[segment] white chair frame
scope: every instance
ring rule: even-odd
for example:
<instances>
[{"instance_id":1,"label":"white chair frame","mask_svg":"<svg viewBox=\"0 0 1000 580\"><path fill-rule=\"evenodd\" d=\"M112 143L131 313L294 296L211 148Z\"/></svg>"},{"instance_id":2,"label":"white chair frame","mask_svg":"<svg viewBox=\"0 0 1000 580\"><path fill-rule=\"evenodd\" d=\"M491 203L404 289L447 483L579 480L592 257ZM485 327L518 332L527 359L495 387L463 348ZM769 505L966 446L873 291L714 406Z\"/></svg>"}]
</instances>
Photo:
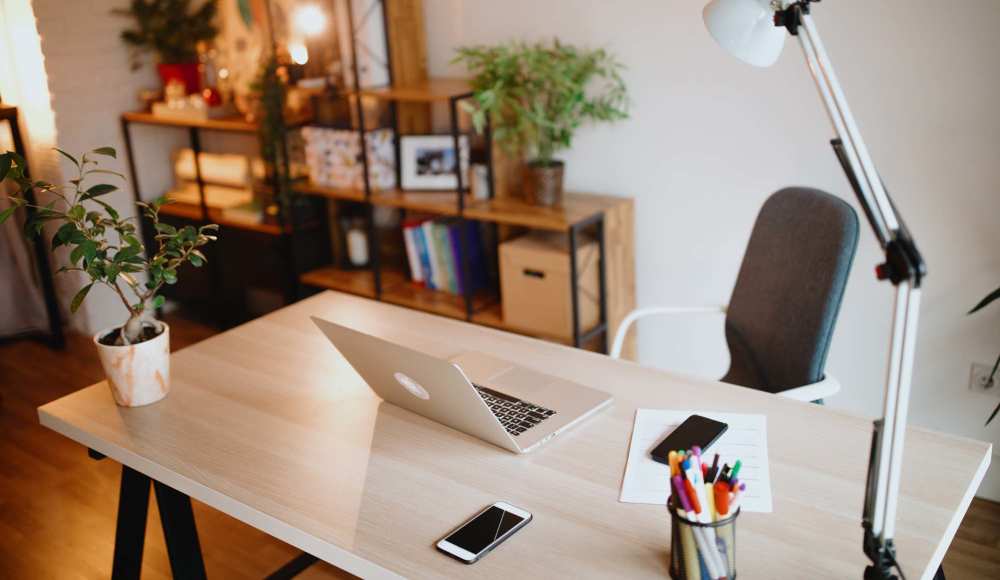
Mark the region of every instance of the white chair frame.
<instances>
[{"instance_id":1,"label":"white chair frame","mask_svg":"<svg viewBox=\"0 0 1000 580\"><path fill-rule=\"evenodd\" d=\"M697 314L725 314L728 306L722 305L710 306L678 307L655 307L641 308L633 310L626 315L616 332L610 352L612 358L620 358L625 339L630 328L634 323L643 318L654 316ZM788 389L775 394L784 397L806 402L816 401L830 397L838 393L841 387L840 383L834 377L826 376L821 380L815 383Z\"/></svg>"}]
</instances>

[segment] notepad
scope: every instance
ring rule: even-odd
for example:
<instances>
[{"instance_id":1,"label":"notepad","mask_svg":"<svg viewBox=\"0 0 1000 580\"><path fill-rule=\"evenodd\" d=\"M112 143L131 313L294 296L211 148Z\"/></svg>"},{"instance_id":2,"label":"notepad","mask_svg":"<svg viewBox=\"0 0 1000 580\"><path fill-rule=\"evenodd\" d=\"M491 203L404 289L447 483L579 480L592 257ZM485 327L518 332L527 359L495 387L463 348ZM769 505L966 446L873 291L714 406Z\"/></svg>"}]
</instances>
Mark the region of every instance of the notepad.
<instances>
[{"instance_id":1,"label":"notepad","mask_svg":"<svg viewBox=\"0 0 1000 580\"><path fill-rule=\"evenodd\" d=\"M730 427L711 447L706 453L709 459L716 453L720 454L720 468L725 462L732 466L738 458L743 461L739 479L748 485L741 501L741 509L752 512L773 512L766 434L766 415L743 414L702 411L685 411L646 409L637 409L620 497L621 502L665 505L669 495L669 466L653 461L649 453L663 438L693 413L726 423Z\"/></svg>"}]
</instances>

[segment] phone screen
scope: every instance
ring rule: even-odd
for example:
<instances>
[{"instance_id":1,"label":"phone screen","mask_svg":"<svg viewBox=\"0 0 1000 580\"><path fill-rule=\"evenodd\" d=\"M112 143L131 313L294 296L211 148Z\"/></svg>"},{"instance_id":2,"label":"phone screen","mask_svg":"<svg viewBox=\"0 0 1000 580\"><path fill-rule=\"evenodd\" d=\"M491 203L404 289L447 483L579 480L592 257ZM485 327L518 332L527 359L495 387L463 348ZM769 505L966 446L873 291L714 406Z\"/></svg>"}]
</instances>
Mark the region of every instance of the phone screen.
<instances>
[{"instance_id":1,"label":"phone screen","mask_svg":"<svg viewBox=\"0 0 1000 580\"><path fill-rule=\"evenodd\" d=\"M479 554L501 537L522 522L524 518L504 510L496 506L492 506L446 538L446 541L474 554Z\"/></svg>"},{"instance_id":2,"label":"phone screen","mask_svg":"<svg viewBox=\"0 0 1000 580\"><path fill-rule=\"evenodd\" d=\"M697 415L692 415L669 434L650 453L651 457L659 463L669 464L669 451L688 450L695 446L699 446L704 453L728 428L727 424Z\"/></svg>"}]
</instances>

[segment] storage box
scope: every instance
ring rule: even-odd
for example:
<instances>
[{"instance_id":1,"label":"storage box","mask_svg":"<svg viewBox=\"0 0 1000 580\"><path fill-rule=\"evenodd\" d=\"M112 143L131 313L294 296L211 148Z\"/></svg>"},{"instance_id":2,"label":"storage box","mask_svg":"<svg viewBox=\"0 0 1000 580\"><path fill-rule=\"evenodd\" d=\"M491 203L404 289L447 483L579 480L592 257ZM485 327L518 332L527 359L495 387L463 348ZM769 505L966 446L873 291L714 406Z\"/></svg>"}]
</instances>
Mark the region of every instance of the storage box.
<instances>
[{"instance_id":1,"label":"storage box","mask_svg":"<svg viewBox=\"0 0 1000 580\"><path fill-rule=\"evenodd\" d=\"M536 232L502 243L499 247L502 310L505 324L527 333L570 341L573 337L569 250L568 235ZM596 242L579 240L576 255L580 332L586 332L599 323L599 249Z\"/></svg>"}]
</instances>

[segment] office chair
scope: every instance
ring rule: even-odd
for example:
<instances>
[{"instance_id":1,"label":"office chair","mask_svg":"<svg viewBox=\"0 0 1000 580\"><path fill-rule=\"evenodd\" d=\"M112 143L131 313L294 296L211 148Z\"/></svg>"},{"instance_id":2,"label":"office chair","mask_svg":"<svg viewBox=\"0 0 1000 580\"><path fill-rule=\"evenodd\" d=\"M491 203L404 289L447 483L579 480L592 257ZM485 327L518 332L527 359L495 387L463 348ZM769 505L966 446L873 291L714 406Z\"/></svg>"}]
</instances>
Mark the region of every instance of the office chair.
<instances>
[{"instance_id":1,"label":"office chair","mask_svg":"<svg viewBox=\"0 0 1000 580\"><path fill-rule=\"evenodd\" d=\"M841 390L839 383L823 371L837 316L858 241L859 228L857 214L846 202L822 191L799 187L784 188L770 196L760 210L750 238L728 307L658 307L635 309L627 315L616 333L610 355L619 359L627 332L635 321L646 316L718 312L725 314L725 335L731 358L730 366L722 381L769 392L798 400L819 402Z\"/></svg>"}]
</instances>

